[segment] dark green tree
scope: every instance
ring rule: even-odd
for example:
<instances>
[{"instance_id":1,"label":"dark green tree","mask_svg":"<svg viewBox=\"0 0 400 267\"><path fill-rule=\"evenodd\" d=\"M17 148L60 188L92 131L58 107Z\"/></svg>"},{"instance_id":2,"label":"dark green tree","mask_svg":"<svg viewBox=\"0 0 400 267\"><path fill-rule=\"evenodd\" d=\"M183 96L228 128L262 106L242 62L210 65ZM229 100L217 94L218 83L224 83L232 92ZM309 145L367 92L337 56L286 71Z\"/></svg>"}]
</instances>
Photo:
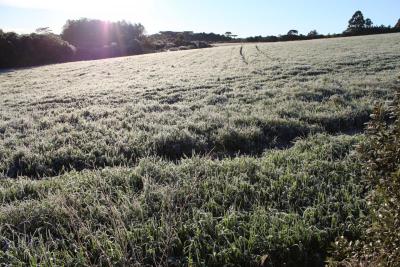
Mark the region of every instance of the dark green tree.
<instances>
[{"instance_id":1,"label":"dark green tree","mask_svg":"<svg viewBox=\"0 0 400 267\"><path fill-rule=\"evenodd\" d=\"M73 57L75 52L75 48L63 40L58 36L54 34L39 34L35 33L29 34L19 35L13 32L4 32L0 31L0 68L31 66L45 64L63 62L71 60Z\"/></svg>"},{"instance_id":2,"label":"dark green tree","mask_svg":"<svg viewBox=\"0 0 400 267\"><path fill-rule=\"evenodd\" d=\"M360 29L365 27L366 23L366 22L363 15L361 11L356 11L352 17L349 21L348 29Z\"/></svg>"},{"instance_id":3,"label":"dark green tree","mask_svg":"<svg viewBox=\"0 0 400 267\"><path fill-rule=\"evenodd\" d=\"M394 28L399 29L400 29L400 19L399 19L395 26L394 27Z\"/></svg>"},{"instance_id":4,"label":"dark green tree","mask_svg":"<svg viewBox=\"0 0 400 267\"><path fill-rule=\"evenodd\" d=\"M368 17L365 21L365 25L367 28L371 28L373 25L373 23L371 19L369 18Z\"/></svg>"},{"instance_id":5,"label":"dark green tree","mask_svg":"<svg viewBox=\"0 0 400 267\"><path fill-rule=\"evenodd\" d=\"M298 35L298 31L296 30L291 30L286 34L289 36L297 36Z\"/></svg>"},{"instance_id":6,"label":"dark green tree","mask_svg":"<svg viewBox=\"0 0 400 267\"><path fill-rule=\"evenodd\" d=\"M315 30L313 30L309 32L307 36L310 37L315 37L319 35L317 31Z\"/></svg>"}]
</instances>

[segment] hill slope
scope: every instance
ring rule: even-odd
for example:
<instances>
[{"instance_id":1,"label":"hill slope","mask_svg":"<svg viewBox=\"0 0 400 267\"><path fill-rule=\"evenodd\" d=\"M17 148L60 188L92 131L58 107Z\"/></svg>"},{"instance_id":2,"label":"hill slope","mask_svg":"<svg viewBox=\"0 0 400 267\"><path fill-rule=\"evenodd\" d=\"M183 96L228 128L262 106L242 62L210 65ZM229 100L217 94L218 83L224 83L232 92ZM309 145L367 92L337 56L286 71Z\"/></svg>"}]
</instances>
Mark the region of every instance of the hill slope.
<instances>
[{"instance_id":1,"label":"hill slope","mask_svg":"<svg viewBox=\"0 0 400 267\"><path fill-rule=\"evenodd\" d=\"M15 264L29 263L79 265L95 264L102 265L153 264L172 265L220 265L226 263L250 263L322 265L332 241L339 235L357 236L360 230L358 224L366 212L359 163L353 146L361 140L364 124L368 119L374 102L391 99L400 68L400 34L385 35L299 42L224 46L208 49L155 54L95 61L52 65L28 69L3 71L0 75L0 224L1 241L0 262Z\"/></svg>"}]
</instances>

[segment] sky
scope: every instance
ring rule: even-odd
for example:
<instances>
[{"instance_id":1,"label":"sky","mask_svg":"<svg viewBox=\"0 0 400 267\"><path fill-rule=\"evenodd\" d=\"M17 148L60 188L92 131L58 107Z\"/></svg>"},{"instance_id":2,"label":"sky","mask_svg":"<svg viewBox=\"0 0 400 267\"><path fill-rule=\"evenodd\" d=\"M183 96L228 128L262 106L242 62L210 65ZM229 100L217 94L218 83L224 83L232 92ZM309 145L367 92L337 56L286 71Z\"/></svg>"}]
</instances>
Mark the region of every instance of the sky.
<instances>
[{"instance_id":1,"label":"sky","mask_svg":"<svg viewBox=\"0 0 400 267\"><path fill-rule=\"evenodd\" d=\"M56 33L60 33L67 19L78 19L83 17L108 20L112 21L125 20L134 23L140 22L145 26L147 33L151 34L166 30L180 31L189 30L197 32L213 32L222 34L229 31L242 37L261 35L277 35L286 33L293 28L301 33L306 34L314 29L323 34L334 33L339 33L346 29L348 21L356 10L360 10L377 25L394 25L400 17L400 0L195 0L56 0L0 0L0 28L6 31L15 31L19 33L29 33L40 27L49 27Z\"/></svg>"}]
</instances>

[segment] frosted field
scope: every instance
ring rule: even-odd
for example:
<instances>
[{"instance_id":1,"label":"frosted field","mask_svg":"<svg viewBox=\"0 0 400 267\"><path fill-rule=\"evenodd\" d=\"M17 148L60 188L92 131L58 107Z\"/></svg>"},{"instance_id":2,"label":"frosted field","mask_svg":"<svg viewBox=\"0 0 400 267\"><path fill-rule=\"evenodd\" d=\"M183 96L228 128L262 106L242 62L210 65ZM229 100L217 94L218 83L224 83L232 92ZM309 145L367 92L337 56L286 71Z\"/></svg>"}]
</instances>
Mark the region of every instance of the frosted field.
<instances>
[{"instance_id":1,"label":"frosted field","mask_svg":"<svg viewBox=\"0 0 400 267\"><path fill-rule=\"evenodd\" d=\"M196 152L222 155L239 153L258 154L268 147L287 145L297 137L307 135L312 132L326 132L333 133L359 131L367 119L374 101L387 98L398 74L400 54L400 35L392 35L300 42L219 47L210 49L165 53L105 60L54 65L2 73L0 77L1 110L0 125L0 169L6 177L53 175L72 164L75 168L84 169L99 166L131 163L144 155L159 155L175 159ZM29 163L34 160L39 165L28 168L15 167L12 158L19 153ZM57 167L51 162L61 157L78 158L79 163L72 159Z\"/></svg>"},{"instance_id":2,"label":"frosted field","mask_svg":"<svg viewBox=\"0 0 400 267\"><path fill-rule=\"evenodd\" d=\"M14 264L69 265L186 265L257 264L267 254L270 263L321 265L329 254L329 247L335 237L345 234L357 236L360 230L358 226L366 211L358 159L354 154L354 145L363 138L364 127L375 103L392 99L394 88L399 86L400 58L400 33L374 36L293 42L219 46L208 49L161 53L94 61L69 63L16 70L0 70L0 242L8 248L0 250L0 263Z\"/></svg>"}]
</instances>

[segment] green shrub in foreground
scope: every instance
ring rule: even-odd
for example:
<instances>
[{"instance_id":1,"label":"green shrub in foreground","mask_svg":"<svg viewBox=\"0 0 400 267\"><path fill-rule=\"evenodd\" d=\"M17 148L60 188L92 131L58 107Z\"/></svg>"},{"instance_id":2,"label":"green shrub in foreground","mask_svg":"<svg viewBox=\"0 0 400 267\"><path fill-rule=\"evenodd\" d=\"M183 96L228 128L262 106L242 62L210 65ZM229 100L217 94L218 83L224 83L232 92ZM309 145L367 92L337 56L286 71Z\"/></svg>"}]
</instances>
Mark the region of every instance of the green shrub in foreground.
<instances>
[{"instance_id":1,"label":"green shrub in foreground","mask_svg":"<svg viewBox=\"0 0 400 267\"><path fill-rule=\"evenodd\" d=\"M376 107L373 114L371 123L368 125L367 137L366 141L360 145L360 153L363 159L365 168L365 174L373 190L369 198L372 217L368 223L365 223L366 230L360 240L353 241L349 241L344 238L338 239L336 243L336 250L332 261L332 265L348 266L349 265L376 266L398 266L400 259L400 172L400 98L398 93L396 98L389 108L385 109L382 105ZM387 114L389 116L393 123L387 123Z\"/></svg>"}]
</instances>

